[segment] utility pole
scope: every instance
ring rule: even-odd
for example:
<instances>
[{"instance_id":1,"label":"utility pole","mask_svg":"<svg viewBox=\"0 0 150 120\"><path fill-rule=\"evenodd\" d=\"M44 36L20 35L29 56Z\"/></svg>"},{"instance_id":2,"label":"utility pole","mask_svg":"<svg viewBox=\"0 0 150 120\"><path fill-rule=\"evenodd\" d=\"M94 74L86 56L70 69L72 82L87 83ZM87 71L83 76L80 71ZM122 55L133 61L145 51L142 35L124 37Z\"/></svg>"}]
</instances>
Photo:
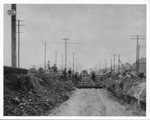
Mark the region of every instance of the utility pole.
<instances>
[{"instance_id":1,"label":"utility pole","mask_svg":"<svg viewBox=\"0 0 150 120\"><path fill-rule=\"evenodd\" d=\"M18 25L18 67L20 67L20 33L24 33L22 32L20 32L20 26L24 26L25 25L20 25L20 22L25 20L18 20L20 19L17 20L18 24L17 27Z\"/></svg>"},{"instance_id":2,"label":"utility pole","mask_svg":"<svg viewBox=\"0 0 150 120\"><path fill-rule=\"evenodd\" d=\"M11 61L12 67L17 67L17 57L16 53L17 55L16 50L16 4L11 4L11 9L15 11L15 14L11 16Z\"/></svg>"},{"instance_id":3,"label":"utility pole","mask_svg":"<svg viewBox=\"0 0 150 120\"><path fill-rule=\"evenodd\" d=\"M57 50L55 50L55 63L57 67Z\"/></svg>"},{"instance_id":4,"label":"utility pole","mask_svg":"<svg viewBox=\"0 0 150 120\"><path fill-rule=\"evenodd\" d=\"M138 45L137 54L137 73L139 73L139 67L140 63L139 65L140 60L139 62L140 52L140 45Z\"/></svg>"},{"instance_id":5,"label":"utility pole","mask_svg":"<svg viewBox=\"0 0 150 120\"><path fill-rule=\"evenodd\" d=\"M46 64L46 60L47 62L46 58L47 59L46 53L47 55L47 50L46 52L47 48L47 43L49 43L51 42L43 41L44 43L44 67L43 68L46 74L46 67L47 69Z\"/></svg>"},{"instance_id":6,"label":"utility pole","mask_svg":"<svg viewBox=\"0 0 150 120\"><path fill-rule=\"evenodd\" d=\"M71 40L66 37L62 40L65 40L65 67L67 70L67 40Z\"/></svg>"},{"instance_id":7,"label":"utility pole","mask_svg":"<svg viewBox=\"0 0 150 120\"><path fill-rule=\"evenodd\" d=\"M115 53L114 55L114 73L115 71Z\"/></svg>"},{"instance_id":8,"label":"utility pole","mask_svg":"<svg viewBox=\"0 0 150 120\"><path fill-rule=\"evenodd\" d=\"M44 68L46 74L46 41L44 41Z\"/></svg>"},{"instance_id":9,"label":"utility pole","mask_svg":"<svg viewBox=\"0 0 150 120\"><path fill-rule=\"evenodd\" d=\"M73 75L74 73L74 59L75 53L73 51Z\"/></svg>"},{"instance_id":10,"label":"utility pole","mask_svg":"<svg viewBox=\"0 0 150 120\"><path fill-rule=\"evenodd\" d=\"M66 37L63 39L61 40L65 40L65 67L67 70L67 44L81 44L79 43L67 43L68 40L71 40ZM50 42L48 43L53 43L62 44L60 42Z\"/></svg>"},{"instance_id":11,"label":"utility pole","mask_svg":"<svg viewBox=\"0 0 150 120\"><path fill-rule=\"evenodd\" d=\"M132 35L132 38L130 39L136 39L137 40L136 49L136 73L138 76L139 72L139 40L144 39L145 39L144 36L145 35Z\"/></svg>"},{"instance_id":12,"label":"utility pole","mask_svg":"<svg viewBox=\"0 0 150 120\"><path fill-rule=\"evenodd\" d=\"M76 57L76 73L77 71L77 61L78 59Z\"/></svg>"},{"instance_id":13,"label":"utility pole","mask_svg":"<svg viewBox=\"0 0 150 120\"><path fill-rule=\"evenodd\" d=\"M66 75L67 71L67 40L71 40L66 37L62 40L65 40L65 77L64 75L66 81L67 79L67 73Z\"/></svg>"},{"instance_id":14,"label":"utility pole","mask_svg":"<svg viewBox=\"0 0 150 120\"><path fill-rule=\"evenodd\" d=\"M70 38L69 40L66 36L63 40L65 40L65 72L66 74L67 66L67 41L70 40ZM65 75L65 81L67 78L65 73ZM77 43L69 43L72 44L79 44Z\"/></svg>"},{"instance_id":15,"label":"utility pole","mask_svg":"<svg viewBox=\"0 0 150 120\"><path fill-rule=\"evenodd\" d=\"M103 72L105 72L105 62L103 65Z\"/></svg>"},{"instance_id":16,"label":"utility pole","mask_svg":"<svg viewBox=\"0 0 150 120\"><path fill-rule=\"evenodd\" d=\"M107 64L106 59L104 60L105 64L105 70L107 73Z\"/></svg>"},{"instance_id":17,"label":"utility pole","mask_svg":"<svg viewBox=\"0 0 150 120\"><path fill-rule=\"evenodd\" d=\"M120 55L119 53L118 60L118 73L120 73Z\"/></svg>"},{"instance_id":18,"label":"utility pole","mask_svg":"<svg viewBox=\"0 0 150 120\"><path fill-rule=\"evenodd\" d=\"M63 66L63 54L62 57L62 71L64 69Z\"/></svg>"},{"instance_id":19,"label":"utility pole","mask_svg":"<svg viewBox=\"0 0 150 120\"><path fill-rule=\"evenodd\" d=\"M101 62L99 62L100 72L101 75Z\"/></svg>"},{"instance_id":20,"label":"utility pole","mask_svg":"<svg viewBox=\"0 0 150 120\"><path fill-rule=\"evenodd\" d=\"M70 60L68 60L68 70L70 67Z\"/></svg>"},{"instance_id":21,"label":"utility pole","mask_svg":"<svg viewBox=\"0 0 150 120\"><path fill-rule=\"evenodd\" d=\"M110 63L111 69L111 73L112 71L112 58L111 61L111 65Z\"/></svg>"},{"instance_id":22,"label":"utility pole","mask_svg":"<svg viewBox=\"0 0 150 120\"><path fill-rule=\"evenodd\" d=\"M105 67L107 73L107 62L105 58Z\"/></svg>"}]
</instances>

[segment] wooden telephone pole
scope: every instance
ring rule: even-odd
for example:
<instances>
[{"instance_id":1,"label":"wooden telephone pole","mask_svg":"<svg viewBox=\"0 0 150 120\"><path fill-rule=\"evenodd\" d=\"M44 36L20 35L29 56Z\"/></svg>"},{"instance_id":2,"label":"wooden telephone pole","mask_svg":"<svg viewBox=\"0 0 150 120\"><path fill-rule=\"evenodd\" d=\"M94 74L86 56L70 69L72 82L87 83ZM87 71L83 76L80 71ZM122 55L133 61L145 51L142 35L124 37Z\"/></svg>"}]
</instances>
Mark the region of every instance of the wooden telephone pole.
<instances>
[{"instance_id":1,"label":"wooden telephone pole","mask_svg":"<svg viewBox=\"0 0 150 120\"><path fill-rule=\"evenodd\" d=\"M65 67L67 70L67 44L81 44L79 43L67 43L68 40L71 40L66 37L62 40L65 40Z\"/></svg>"},{"instance_id":2,"label":"wooden telephone pole","mask_svg":"<svg viewBox=\"0 0 150 120\"><path fill-rule=\"evenodd\" d=\"M15 14L11 16L11 61L12 67L17 67L17 59L16 46L16 4L12 4L11 7L11 9L15 11Z\"/></svg>"},{"instance_id":3,"label":"wooden telephone pole","mask_svg":"<svg viewBox=\"0 0 150 120\"><path fill-rule=\"evenodd\" d=\"M114 74L115 72L115 53L114 55Z\"/></svg>"},{"instance_id":4,"label":"wooden telephone pole","mask_svg":"<svg viewBox=\"0 0 150 120\"><path fill-rule=\"evenodd\" d=\"M62 40L65 40L65 67L67 70L67 40L71 40L66 37Z\"/></svg>"},{"instance_id":5,"label":"wooden telephone pole","mask_svg":"<svg viewBox=\"0 0 150 120\"><path fill-rule=\"evenodd\" d=\"M111 58L111 64L110 62L111 69L110 67L112 73L112 60Z\"/></svg>"},{"instance_id":6,"label":"wooden telephone pole","mask_svg":"<svg viewBox=\"0 0 150 120\"><path fill-rule=\"evenodd\" d=\"M74 72L74 59L75 53L73 51L73 74Z\"/></svg>"},{"instance_id":7,"label":"wooden telephone pole","mask_svg":"<svg viewBox=\"0 0 150 120\"><path fill-rule=\"evenodd\" d=\"M120 73L120 55L119 53L118 60L118 73Z\"/></svg>"},{"instance_id":8,"label":"wooden telephone pole","mask_svg":"<svg viewBox=\"0 0 150 120\"><path fill-rule=\"evenodd\" d=\"M46 46L47 42L45 40L44 43L44 70L46 74Z\"/></svg>"},{"instance_id":9,"label":"wooden telephone pole","mask_svg":"<svg viewBox=\"0 0 150 120\"><path fill-rule=\"evenodd\" d=\"M62 57L62 71L64 69L63 66L63 54Z\"/></svg>"},{"instance_id":10,"label":"wooden telephone pole","mask_svg":"<svg viewBox=\"0 0 150 120\"><path fill-rule=\"evenodd\" d=\"M77 68L78 62L78 58L76 58L76 73L78 69Z\"/></svg>"},{"instance_id":11,"label":"wooden telephone pole","mask_svg":"<svg viewBox=\"0 0 150 120\"><path fill-rule=\"evenodd\" d=\"M145 35L132 35L132 38L130 39L136 39L137 40L136 47L136 73L138 76L139 72L139 55L140 51L139 48L140 50L139 40L144 39L145 39L144 36Z\"/></svg>"}]
</instances>

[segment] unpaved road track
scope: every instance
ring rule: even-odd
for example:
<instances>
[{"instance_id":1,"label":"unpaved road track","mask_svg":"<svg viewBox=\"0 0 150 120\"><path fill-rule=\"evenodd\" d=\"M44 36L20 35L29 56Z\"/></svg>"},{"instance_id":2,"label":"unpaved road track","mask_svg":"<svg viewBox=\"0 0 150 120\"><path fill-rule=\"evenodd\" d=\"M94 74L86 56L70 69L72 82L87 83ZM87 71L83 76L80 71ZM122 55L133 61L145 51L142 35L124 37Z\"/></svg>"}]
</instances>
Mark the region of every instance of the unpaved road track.
<instances>
[{"instance_id":1,"label":"unpaved road track","mask_svg":"<svg viewBox=\"0 0 150 120\"><path fill-rule=\"evenodd\" d=\"M52 111L50 112L50 116L133 116L132 111L128 110L125 106L123 106L113 99L111 98L109 93L104 89L77 89L69 100L65 102L60 106L56 108Z\"/></svg>"}]
</instances>

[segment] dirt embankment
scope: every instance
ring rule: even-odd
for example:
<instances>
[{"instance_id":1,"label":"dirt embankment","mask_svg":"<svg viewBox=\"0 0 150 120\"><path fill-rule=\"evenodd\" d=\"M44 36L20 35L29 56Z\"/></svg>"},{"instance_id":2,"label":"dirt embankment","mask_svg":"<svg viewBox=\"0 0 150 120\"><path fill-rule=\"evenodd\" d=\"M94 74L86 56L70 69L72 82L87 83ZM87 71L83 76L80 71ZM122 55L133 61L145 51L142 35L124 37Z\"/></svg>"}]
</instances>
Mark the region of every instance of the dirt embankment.
<instances>
[{"instance_id":1,"label":"dirt embankment","mask_svg":"<svg viewBox=\"0 0 150 120\"><path fill-rule=\"evenodd\" d=\"M116 97L121 101L125 102L131 105L137 110L147 111L146 110L146 81L145 79L141 79L131 75L130 77L126 77L120 78L116 76L113 76L109 75L104 77L99 77L98 76L97 81L101 82L102 86L103 86L109 91Z\"/></svg>"},{"instance_id":2,"label":"dirt embankment","mask_svg":"<svg viewBox=\"0 0 150 120\"><path fill-rule=\"evenodd\" d=\"M61 103L69 99L72 90L73 91L74 90L74 86L72 82L70 81L65 81L59 77L53 77L48 75L40 74L29 74L25 75L25 74L12 73L10 74L5 74L4 77L4 116L36 116L47 115L47 111L48 111L56 106Z\"/></svg>"}]
</instances>

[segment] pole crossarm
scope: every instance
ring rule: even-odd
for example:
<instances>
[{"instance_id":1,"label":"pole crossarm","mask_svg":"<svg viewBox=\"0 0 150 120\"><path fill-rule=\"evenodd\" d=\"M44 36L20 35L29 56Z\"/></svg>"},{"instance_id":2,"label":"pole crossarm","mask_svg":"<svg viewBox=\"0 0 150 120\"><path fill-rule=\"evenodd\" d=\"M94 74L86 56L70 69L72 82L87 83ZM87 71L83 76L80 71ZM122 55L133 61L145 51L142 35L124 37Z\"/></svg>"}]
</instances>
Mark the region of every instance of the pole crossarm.
<instances>
[{"instance_id":1,"label":"pole crossarm","mask_svg":"<svg viewBox=\"0 0 150 120\"><path fill-rule=\"evenodd\" d=\"M69 40L70 40L70 39L66 37L63 39L61 40L66 40L64 41Z\"/></svg>"},{"instance_id":2,"label":"pole crossarm","mask_svg":"<svg viewBox=\"0 0 150 120\"><path fill-rule=\"evenodd\" d=\"M69 42L68 44L79 44L80 45L82 43L73 43Z\"/></svg>"}]
</instances>

